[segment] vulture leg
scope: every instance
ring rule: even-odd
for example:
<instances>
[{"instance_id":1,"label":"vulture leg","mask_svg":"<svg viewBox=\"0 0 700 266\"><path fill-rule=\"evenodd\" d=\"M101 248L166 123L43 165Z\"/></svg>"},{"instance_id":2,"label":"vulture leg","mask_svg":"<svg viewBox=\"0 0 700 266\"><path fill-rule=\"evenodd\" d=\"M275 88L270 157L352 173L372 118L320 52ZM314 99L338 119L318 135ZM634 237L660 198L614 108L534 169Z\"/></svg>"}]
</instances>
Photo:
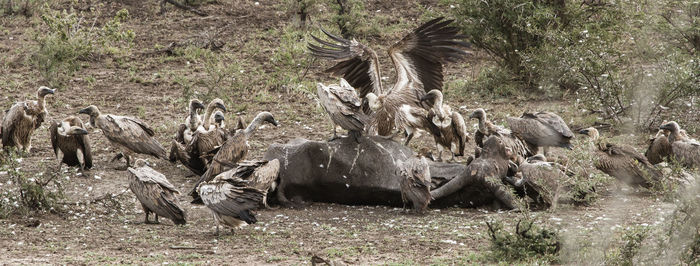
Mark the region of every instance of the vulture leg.
<instances>
[{"instance_id":1,"label":"vulture leg","mask_svg":"<svg viewBox=\"0 0 700 266\"><path fill-rule=\"evenodd\" d=\"M549 146L544 146L543 149L543 153L547 159L548 157L549 159Z\"/></svg>"},{"instance_id":2,"label":"vulture leg","mask_svg":"<svg viewBox=\"0 0 700 266\"><path fill-rule=\"evenodd\" d=\"M60 173L61 168L62 164L63 156L64 156L63 152L59 149L57 155L58 163L56 172L59 173Z\"/></svg>"},{"instance_id":3,"label":"vulture leg","mask_svg":"<svg viewBox=\"0 0 700 266\"><path fill-rule=\"evenodd\" d=\"M330 141L328 142L333 141L339 138L339 136L337 134L337 130L335 124L333 127L333 136L327 141Z\"/></svg>"},{"instance_id":4,"label":"vulture leg","mask_svg":"<svg viewBox=\"0 0 700 266\"><path fill-rule=\"evenodd\" d=\"M442 145L437 145L438 155L437 161L439 162L443 162L442 156L444 152L444 147L443 149Z\"/></svg>"},{"instance_id":5,"label":"vulture leg","mask_svg":"<svg viewBox=\"0 0 700 266\"><path fill-rule=\"evenodd\" d=\"M159 221L159 217L157 213L155 215L155 220L154 224L159 224L160 222Z\"/></svg>"},{"instance_id":6,"label":"vulture leg","mask_svg":"<svg viewBox=\"0 0 700 266\"><path fill-rule=\"evenodd\" d=\"M143 211L144 209L145 217L144 223L146 224L150 224L151 222L149 220L149 215L150 213L148 209L143 205L142 204Z\"/></svg>"},{"instance_id":7,"label":"vulture leg","mask_svg":"<svg viewBox=\"0 0 700 266\"><path fill-rule=\"evenodd\" d=\"M77 158L79 162L79 171L81 172L85 170L85 164L82 150L81 149L77 149L76 154ZM60 171L60 166L59 169Z\"/></svg>"}]
</instances>

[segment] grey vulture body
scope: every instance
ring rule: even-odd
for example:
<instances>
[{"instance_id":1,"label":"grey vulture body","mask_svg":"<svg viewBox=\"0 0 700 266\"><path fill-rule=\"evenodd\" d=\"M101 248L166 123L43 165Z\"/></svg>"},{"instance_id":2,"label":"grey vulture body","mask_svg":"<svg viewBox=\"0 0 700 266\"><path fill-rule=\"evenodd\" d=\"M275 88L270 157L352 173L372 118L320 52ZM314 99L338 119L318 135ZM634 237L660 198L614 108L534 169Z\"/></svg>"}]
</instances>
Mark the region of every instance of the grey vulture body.
<instances>
[{"instance_id":1,"label":"grey vulture body","mask_svg":"<svg viewBox=\"0 0 700 266\"><path fill-rule=\"evenodd\" d=\"M564 170L563 166L552 162L547 162L543 155L539 154L522 161L518 168L520 179L516 180L509 178L505 178L510 183L516 187L516 191L520 190L537 204L547 207L555 206L559 197L564 191L562 184L567 179L567 175Z\"/></svg>"},{"instance_id":2,"label":"grey vulture body","mask_svg":"<svg viewBox=\"0 0 700 266\"><path fill-rule=\"evenodd\" d=\"M60 170L61 164L64 163L69 166L77 166L82 170L91 169L93 165L92 158L91 146L87 131L81 119L75 116L70 116L61 121L54 121L49 128L51 143L55 154L59 161L58 168Z\"/></svg>"},{"instance_id":3,"label":"grey vulture body","mask_svg":"<svg viewBox=\"0 0 700 266\"><path fill-rule=\"evenodd\" d=\"M427 210L432 198L430 194L431 178L429 167L427 160L424 157L420 158L414 157L405 162L400 162L398 166L399 170L401 194L403 203L411 202L415 212L422 214Z\"/></svg>"},{"instance_id":4,"label":"grey vulture body","mask_svg":"<svg viewBox=\"0 0 700 266\"><path fill-rule=\"evenodd\" d=\"M495 125L487 119L486 113L484 109L478 108L470 115L470 119L477 118L479 122L478 125L478 130L475 132L474 139L478 147L483 147L483 143L489 136L495 136L502 139L506 147L512 151L514 156L519 156L524 158L528 158L534 154L533 150L537 148L529 145L517 135L514 134L509 130L500 126Z\"/></svg>"},{"instance_id":5,"label":"grey vulture body","mask_svg":"<svg viewBox=\"0 0 700 266\"><path fill-rule=\"evenodd\" d=\"M595 147L593 152L596 154L594 164L596 168L628 185L649 188L653 186L654 182L658 182L662 177L661 172L657 169L641 154L631 147L627 146L608 143L599 140L599 133L595 128L591 127L579 131L580 134L588 135L593 140Z\"/></svg>"},{"instance_id":6,"label":"grey vulture body","mask_svg":"<svg viewBox=\"0 0 700 266\"><path fill-rule=\"evenodd\" d=\"M357 140L365 130L365 126L369 118L361 110L361 101L357 94L356 90L345 80L341 78L339 86L334 84L327 86L320 83L317 84L317 93L320 103L328 114L335 125L334 124L333 139L337 138L335 127L336 124L348 131L350 136Z\"/></svg>"},{"instance_id":7,"label":"grey vulture body","mask_svg":"<svg viewBox=\"0 0 700 266\"><path fill-rule=\"evenodd\" d=\"M223 179L239 179L247 181L247 186L257 189L264 193L264 197L262 201L264 206L268 206L267 199L267 194L275 189L277 185L277 180L280 168L280 163L278 159L274 159L270 161L242 161L234 168L218 175Z\"/></svg>"},{"instance_id":8,"label":"grey vulture body","mask_svg":"<svg viewBox=\"0 0 700 266\"><path fill-rule=\"evenodd\" d=\"M561 117L551 112L526 112L520 117L507 117L506 119L510 129L513 133L517 135L532 147L536 149L543 146L546 154L549 147L560 147L570 149L572 148L570 141L575 136L566 124ZM533 150L532 153L537 153L537 150Z\"/></svg>"},{"instance_id":9,"label":"grey vulture body","mask_svg":"<svg viewBox=\"0 0 700 266\"><path fill-rule=\"evenodd\" d=\"M308 46L314 56L338 62L326 71L335 75L341 76L357 89L362 100L363 111L371 117L370 129L371 133L376 130L379 135L389 136L394 129L395 115L399 107L404 104L419 106L420 98L427 92L434 89L442 90L444 64L462 59L467 53L463 49L469 47L468 43L462 41L466 36L459 34L458 28L449 25L453 21L436 18L423 24L390 47L388 51L395 68L397 75L396 83L388 91L384 91L381 82L381 74L376 53L371 49L354 40L347 40L322 30L332 41L324 41L319 38L312 36L320 45L310 43ZM368 95L373 95L374 103L370 102L372 98Z\"/></svg>"},{"instance_id":10,"label":"grey vulture body","mask_svg":"<svg viewBox=\"0 0 700 266\"><path fill-rule=\"evenodd\" d=\"M226 170L225 168L236 164L246 157L249 147L248 140L263 121L277 126L278 122L274 118L270 112L260 112L255 118L246 128L246 129L238 131L235 135L227 139L216 151L216 153L212 159L211 163L208 167L206 172L201 176L190 193L193 198L192 204L200 204L201 200L197 192L197 188L200 183L207 182Z\"/></svg>"},{"instance_id":11,"label":"grey vulture body","mask_svg":"<svg viewBox=\"0 0 700 266\"><path fill-rule=\"evenodd\" d=\"M469 140L466 124L462 115L458 112L453 112L450 106L443 103L443 95L441 91L437 90L430 90L420 101L428 104L429 110L429 117L431 122L439 132L431 132L438 146L439 152L439 159L441 160L443 147L450 151L453 156L463 156L466 144Z\"/></svg>"},{"instance_id":12,"label":"grey vulture body","mask_svg":"<svg viewBox=\"0 0 700 266\"><path fill-rule=\"evenodd\" d=\"M184 122L179 127L176 136L176 141L184 145L190 142L192 138L192 134L201 126L203 122L198 112L199 110L204 109L204 105L200 101L196 99L192 99L189 103L187 116Z\"/></svg>"},{"instance_id":13,"label":"grey vulture body","mask_svg":"<svg viewBox=\"0 0 700 266\"><path fill-rule=\"evenodd\" d=\"M47 115L47 111L45 107L45 97L50 94L54 94L55 90L42 86L37 91L37 100L33 101L17 102L8 110L4 117L0 126L3 147L15 147L24 151L29 151L31 148L31 137L35 130L41 126Z\"/></svg>"},{"instance_id":14,"label":"grey vulture body","mask_svg":"<svg viewBox=\"0 0 700 266\"><path fill-rule=\"evenodd\" d=\"M654 137L649 139L649 145L644 155L648 159L651 164L657 164L668 160L668 157L672 155L672 148L667 136L671 133L669 132L663 132L666 130L659 130Z\"/></svg>"},{"instance_id":15,"label":"grey vulture body","mask_svg":"<svg viewBox=\"0 0 700 266\"><path fill-rule=\"evenodd\" d=\"M210 181L204 182L197 186L197 192L201 197L202 202L211 210L217 223L217 235L219 230L218 224L236 228L246 223L251 224L256 223L257 220L251 210L257 209L263 202L264 192L255 188L248 186L248 182L244 180L234 177L230 178L220 175Z\"/></svg>"},{"instance_id":16,"label":"grey vulture body","mask_svg":"<svg viewBox=\"0 0 700 266\"><path fill-rule=\"evenodd\" d=\"M687 167L692 168L700 167L700 142L690 138L686 134L675 121L671 121L671 122L661 125L660 129L664 129L670 131L668 139L671 145L672 152L675 159Z\"/></svg>"},{"instance_id":17,"label":"grey vulture body","mask_svg":"<svg viewBox=\"0 0 700 266\"><path fill-rule=\"evenodd\" d=\"M131 155L135 153L140 154L150 155L157 158L168 160L167 152L155 138L155 132L151 129L149 125L139 119L131 117L111 115L103 115L96 106L92 105L79 111L79 113L90 115L90 124L100 129L104 135L115 148L119 149L127 161L127 166L131 166Z\"/></svg>"},{"instance_id":18,"label":"grey vulture body","mask_svg":"<svg viewBox=\"0 0 700 266\"><path fill-rule=\"evenodd\" d=\"M186 212L179 206L179 202L176 196L180 192L167 179L164 175L149 167L144 165L135 168L129 167L128 171L130 174L130 188L140 202L145 213L145 223L151 223L148 218L150 213L155 213L155 223L158 223L158 216L170 219L176 224L186 224Z\"/></svg>"}]
</instances>

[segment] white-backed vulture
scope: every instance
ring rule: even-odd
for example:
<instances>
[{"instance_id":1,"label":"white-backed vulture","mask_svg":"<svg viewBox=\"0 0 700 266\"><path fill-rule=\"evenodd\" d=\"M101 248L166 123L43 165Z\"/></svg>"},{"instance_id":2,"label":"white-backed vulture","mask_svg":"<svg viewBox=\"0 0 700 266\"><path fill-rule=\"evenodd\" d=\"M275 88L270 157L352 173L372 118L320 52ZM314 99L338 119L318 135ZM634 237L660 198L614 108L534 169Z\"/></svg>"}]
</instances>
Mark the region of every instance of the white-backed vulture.
<instances>
[{"instance_id":1,"label":"white-backed vulture","mask_svg":"<svg viewBox=\"0 0 700 266\"><path fill-rule=\"evenodd\" d=\"M31 150L31 136L35 130L40 127L46 117L47 113L45 106L45 97L50 94L54 94L55 90L42 86L37 91L37 101L32 101L16 102L5 115L1 123L2 141L3 147L15 147L25 152Z\"/></svg>"},{"instance_id":2,"label":"white-backed vulture","mask_svg":"<svg viewBox=\"0 0 700 266\"><path fill-rule=\"evenodd\" d=\"M667 160L672 154L672 148L670 143L668 140L668 135L670 135L670 132L666 130L660 129L655 136L648 141L649 145L644 155L648 159L651 164L657 164Z\"/></svg>"},{"instance_id":3,"label":"white-backed vulture","mask_svg":"<svg viewBox=\"0 0 700 266\"><path fill-rule=\"evenodd\" d=\"M599 133L597 129L591 127L579 130L579 133L590 137L595 146L594 150L595 158L594 164L597 169L631 186L638 186L646 188L651 187L662 178L661 172L657 169L641 154L631 147L622 145L607 143L599 139Z\"/></svg>"},{"instance_id":4,"label":"white-backed vulture","mask_svg":"<svg viewBox=\"0 0 700 266\"><path fill-rule=\"evenodd\" d=\"M454 156L463 156L466 144L469 140L466 124L461 114L452 111L450 106L443 103L443 95L441 91L437 90L430 90L420 101L427 103L429 107L429 116L432 123L439 131L439 133L431 132L435 139L439 151L438 160L442 160L443 147L450 151L454 160Z\"/></svg>"},{"instance_id":5,"label":"white-backed vulture","mask_svg":"<svg viewBox=\"0 0 700 266\"><path fill-rule=\"evenodd\" d=\"M520 179L516 180L509 178L505 178L515 187L523 190L524 194L531 198L537 204L541 204L547 207L551 207L555 205L563 190L561 184L567 177L564 167L556 163L548 162L543 154L537 154L522 161L518 168Z\"/></svg>"},{"instance_id":6,"label":"white-backed vulture","mask_svg":"<svg viewBox=\"0 0 700 266\"><path fill-rule=\"evenodd\" d=\"M430 194L431 178L428 162L426 158L422 157L420 158L414 157L405 162L400 162L398 166L399 170L401 194L404 204L410 201L412 204L414 211L420 214L425 213L432 198Z\"/></svg>"},{"instance_id":7,"label":"white-backed vulture","mask_svg":"<svg viewBox=\"0 0 700 266\"><path fill-rule=\"evenodd\" d=\"M192 99L189 103L188 110L188 114L186 118L184 123L180 125L176 136L176 140L180 143L185 145L191 141L193 133L197 130L197 128L203 124L201 117L198 113L199 110L204 109L204 105L200 101L196 99Z\"/></svg>"},{"instance_id":8,"label":"white-backed vulture","mask_svg":"<svg viewBox=\"0 0 700 266\"><path fill-rule=\"evenodd\" d=\"M537 153L537 148L544 147L544 154L547 155L550 146L572 149L570 141L575 136L560 116L551 112L526 112L520 117L507 117L506 120L509 125L510 130L521 138L533 148L532 153Z\"/></svg>"},{"instance_id":9,"label":"white-backed vulture","mask_svg":"<svg viewBox=\"0 0 700 266\"><path fill-rule=\"evenodd\" d=\"M400 106L404 104L419 106L419 100L427 92L434 89L442 90L444 64L464 58L467 53L463 49L469 47L468 43L463 41L466 36L459 34L458 28L449 25L454 21L437 18L423 24L407 35L388 49L389 55L394 65L397 75L396 83L388 91L384 91L381 81L381 75L377 55L373 50L354 40L347 40L321 29L333 41L324 41L317 37L312 36L320 45L309 43L308 47L314 56L334 61L338 63L325 71L343 77L354 88L358 90L360 97L363 101L363 110L366 114L370 115L368 95L373 94L379 108L371 116L370 129L383 136L390 136L394 128L395 114Z\"/></svg>"},{"instance_id":10,"label":"white-backed vulture","mask_svg":"<svg viewBox=\"0 0 700 266\"><path fill-rule=\"evenodd\" d=\"M186 213L179 205L179 201L176 196L179 192L167 179L164 175L146 165L138 166L144 161L140 159L134 164L137 165L135 168L129 167L128 171L130 174L130 188L140 202L145 214L145 224L158 223L159 216L167 218L171 220L176 224L186 224ZM155 219L153 223L149 219L149 213L155 213Z\"/></svg>"},{"instance_id":11,"label":"white-backed vulture","mask_svg":"<svg viewBox=\"0 0 700 266\"><path fill-rule=\"evenodd\" d=\"M55 155L58 160L58 165L57 172L60 172L61 164L64 163L69 166L78 166L82 170L87 170L93 167L90 142L88 132L85 128L81 119L75 116L70 116L61 121L54 121L49 129L51 142Z\"/></svg>"},{"instance_id":12,"label":"white-backed vulture","mask_svg":"<svg viewBox=\"0 0 700 266\"><path fill-rule=\"evenodd\" d=\"M440 134L439 128L431 123L429 111L421 107L414 106L410 104L402 104L395 113L394 117L397 130L390 138L393 138L403 131L407 135L404 144L407 146L418 130L428 131L432 134ZM371 94L367 96L371 98L375 96ZM372 106L374 102L372 99L370 106ZM374 110L374 106L370 108Z\"/></svg>"},{"instance_id":13,"label":"white-backed vulture","mask_svg":"<svg viewBox=\"0 0 700 266\"><path fill-rule=\"evenodd\" d=\"M671 145L674 158L687 167L692 168L700 167L700 142L693 139L690 139L675 121L672 121L660 126L660 129L664 129L670 131L668 139Z\"/></svg>"},{"instance_id":14,"label":"white-backed vulture","mask_svg":"<svg viewBox=\"0 0 700 266\"><path fill-rule=\"evenodd\" d=\"M490 136L495 136L501 139L507 148L508 148L512 151L514 156L519 156L525 158L527 158L533 155L533 147L530 146L517 135L514 134L509 130L500 126L495 125L487 119L487 115L484 109L478 108L470 115L470 119L476 118L479 121L477 130L474 135L474 139L478 147L483 147L483 142Z\"/></svg>"},{"instance_id":15,"label":"white-backed vulture","mask_svg":"<svg viewBox=\"0 0 700 266\"><path fill-rule=\"evenodd\" d=\"M221 99L217 98L213 100L207 105L206 111L204 115L204 120L202 124L196 129L199 131L207 131L212 129L215 127L210 123L214 122L212 120L213 113L214 114L217 108L225 112L226 108L223 101Z\"/></svg>"},{"instance_id":16,"label":"white-backed vulture","mask_svg":"<svg viewBox=\"0 0 700 266\"><path fill-rule=\"evenodd\" d=\"M203 182L196 186L196 190L202 201L211 211L217 223L216 234L219 235L219 224L231 227L232 230L241 226L246 223L253 224L258 222L251 210L257 209L263 202L265 193L258 189L248 186L249 182L236 177L232 177L219 175L209 182Z\"/></svg>"},{"instance_id":17,"label":"white-backed vulture","mask_svg":"<svg viewBox=\"0 0 700 266\"><path fill-rule=\"evenodd\" d=\"M91 105L86 108L79 111L80 114L86 114L90 116L90 124L95 127L100 128L104 135L114 147L121 151L113 160L125 157L127 165L127 167L131 166L133 153L149 155L166 160L168 159L165 149L161 145L155 138L155 133L148 124L136 118L130 117L111 115L103 115L96 106Z\"/></svg>"},{"instance_id":18,"label":"white-backed vulture","mask_svg":"<svg viewBox=\"0 0 700 266\"><path fill-rule=\"evenodd\" d=\"M247 181L247 186L258 189L265 194L262 202L265 207L268 207L267 198L267 194L275 189L277 185L277 178L279 174L280 164L279 160L275 159L270 161L242 161L239 163L232 169L219 174L224 179L241 179Z\"/></svg>"},{"instance_id":19,"label":"white-backed vulture","mask_svg":"<svg viewBox=\"0 0 700 266\"><path fill-rule=\"evenodd\" d=\"M321 83L317 83L317 94L319 98L319 102L328 114L334 124L333 129L333 136L331 140L337 139L336 125L348 130L348 135L359 142L359 138L365 130L365 126L368 121L368 116L361 111L361 101L356 91L346 80L341 78L339 85L333 84L326 86Z\"/></svg>"},{"instance_id":20,"label":"white-backed vulture","mask_svg":"<svg viewBox=\"0 0 700 266\"><path fill-rule=\"evenodd\" d=\"M221 126L221 124L215 121L223 122L224 117L222 113L217 111L214 115L215 124L207 130L201 129L196 131L191 141L186 147L186 152L189 158L188 167L196 168L195 174L200 175L206 172L207 168L213 156L212 151L221 146L228 137L227 133Z\"/></svg>"},{"instance_id":21,"label":"white-backed vulture","mask_svg":"<svg viewBox=\"0 0 700 266\"><path fill-rule=\"evenodd\" d=\"M259 125L264 122L270 123L276 126L279 125L270 112L260 112L245 129L237 132L234 136L227 139L222 146L215 150L216 152L206 172L199 179L190 193L193 198L192 204L201 204L201 200L196 190L200 183L209 181L221 173L224 172L227 165L234 165L244 159L250 147L248 141Z\"/></svg>"}]
</instances>

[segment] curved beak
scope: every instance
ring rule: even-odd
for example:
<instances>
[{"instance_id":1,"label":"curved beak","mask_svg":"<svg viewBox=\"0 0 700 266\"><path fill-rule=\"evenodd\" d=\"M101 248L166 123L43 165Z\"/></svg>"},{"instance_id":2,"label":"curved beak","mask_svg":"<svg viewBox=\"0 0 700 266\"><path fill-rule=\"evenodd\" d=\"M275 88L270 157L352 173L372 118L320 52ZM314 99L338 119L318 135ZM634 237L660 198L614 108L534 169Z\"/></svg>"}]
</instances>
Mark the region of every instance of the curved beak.
<instances>
[{"instance_id":1,"label":"curved beak","mask_svg":"<svg viewBox=\"0 0 700 266\"><path fill-rule=\"evenodd\" d=\"M221 103L217 103L216 106L216 107L222 109L224 112L228 112L227 111L226 107L222 104Z\"/></svg>"},{"instance_id":2,"label":"curved beak","mask_svg":"<svg viewBox=\"0 0 700 266\"><path fill-rule=\"evenodd\" d=\"M577 132L580 134L587 135L589 134L589 130L587 129L582 129Z\"/></svg>"},{"instance_id":3,"label":"curved beak","mask_svg":"<svg viewBox=\"0 0 700 266\"><path fill-rule=\"evenodd\" d=\"M81 114L85 114L89 115L90 113L89 108L85 108L78 111L80 112L77 113Z\"/></svg>"},{"instance_id":4,"label":"curved beak","mask_svg":"<svg viewBox=\"0 0 700 266\"><path fill-rule=\"evenodd\" d=\"M194 108L197 109L204 109L205 107L202 103L198 102L195 102L194 104Z\"/></svg>"},{"instance_id":5,"label":"curved beak","mask_svg":"<svg viewBox=\"0 0 700 266\"><path fill-rule=\"evenodd\" d=\"M53 94L51 95L55 94L55 89L50 89L45 92L48 94Z\"/></svg>"},{"instance_id":6,"label":"curved beak","mask_svg":"<svg viewBox=\"0 0 700 266\"><path fill-rule=\"evenodd\" d=\"M276 125L276 127L280 125L278 121L273 119L271 122L275 127Z\"/></svg>"},{"instance_id":7,"label":"curved beak","mask_svg":"<svg viewBox=\"0 0 700 266\"><path fill-rule=\"evenodd\" d=\"M672 128L671 129L671 124L669 123L665 124L664 124L659 127L659 129L668 130L670 131Z\"/></svg>"},{"instance_id":8,"label":"curved beak","mask_svg":"<svg viewBox=\"0 0 700 266\"><path fill-rule=\"evenodd\" d=\"M73 130L72 130L71 134L74 135L86 135L90 133L85 129L81 128L77 128Z\"/></svg>"}]
</instances>

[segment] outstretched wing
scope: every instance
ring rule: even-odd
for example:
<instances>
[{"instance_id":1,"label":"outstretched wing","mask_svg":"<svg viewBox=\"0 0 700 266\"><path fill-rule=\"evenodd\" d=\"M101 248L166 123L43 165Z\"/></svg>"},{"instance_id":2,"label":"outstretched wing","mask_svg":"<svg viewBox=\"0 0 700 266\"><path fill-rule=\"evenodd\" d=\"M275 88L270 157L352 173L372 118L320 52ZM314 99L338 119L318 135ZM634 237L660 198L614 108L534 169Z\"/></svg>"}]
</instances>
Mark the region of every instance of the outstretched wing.
<instances>
[{"instance_id":1,"label":"outstretched wing","mask_svg":"<svg viewBox=\"0 0 700 266\"><path fill-rule=\"evenodd\" d=\"M463 49L469 47L469 44L462 40L467 37L459 33L458 27L449 26L454 20L445 20L441 17L427 22L422 25L407 35L401 40L390 47L389 54L394 62L397 73L397 84L405 84L411 82L416 82L420 86L399 86L394 88L399 90L412 89L420 90L418 96L433 89L441 90L443 83L443 65L449 62L454 62L463 58L467 53ZM414 92L401 92L404 93L416 93ZM391 93L400 93L398 91Z\"/></svg>"},{"instance_id":2,"label":"outstretched wing","mask_svg":"<svg viewBox=\"0 0 700 266\"><path fill-rule=\"evenodd\" d=\"M378 60L375 52L371 49L354 40L348 40L330 33L322 28L320 29L333 41L325 41L317 37L312 35L313 39L321 45L309 43L308 47L313 56L330 60L337 61L337 64L325 71L342 77L359 92L359 97L364 98L370 91L378 95L381 93L381 85L379 75Z\"/></svg>"},{"instance_id":3,"label":"outstretched wing","mask_svg":"<svg viewBox=\"0 0 700 266\"><path fill-rule=\"evenodd\" d=\"M216 182L212 183L203 183L199 188L199 193L204 204L213 211L221 215L239 218L241 213L258 208L262 202L264 196L263 192L257 189L229 182Z\"/></svg>"}]
</instances>

